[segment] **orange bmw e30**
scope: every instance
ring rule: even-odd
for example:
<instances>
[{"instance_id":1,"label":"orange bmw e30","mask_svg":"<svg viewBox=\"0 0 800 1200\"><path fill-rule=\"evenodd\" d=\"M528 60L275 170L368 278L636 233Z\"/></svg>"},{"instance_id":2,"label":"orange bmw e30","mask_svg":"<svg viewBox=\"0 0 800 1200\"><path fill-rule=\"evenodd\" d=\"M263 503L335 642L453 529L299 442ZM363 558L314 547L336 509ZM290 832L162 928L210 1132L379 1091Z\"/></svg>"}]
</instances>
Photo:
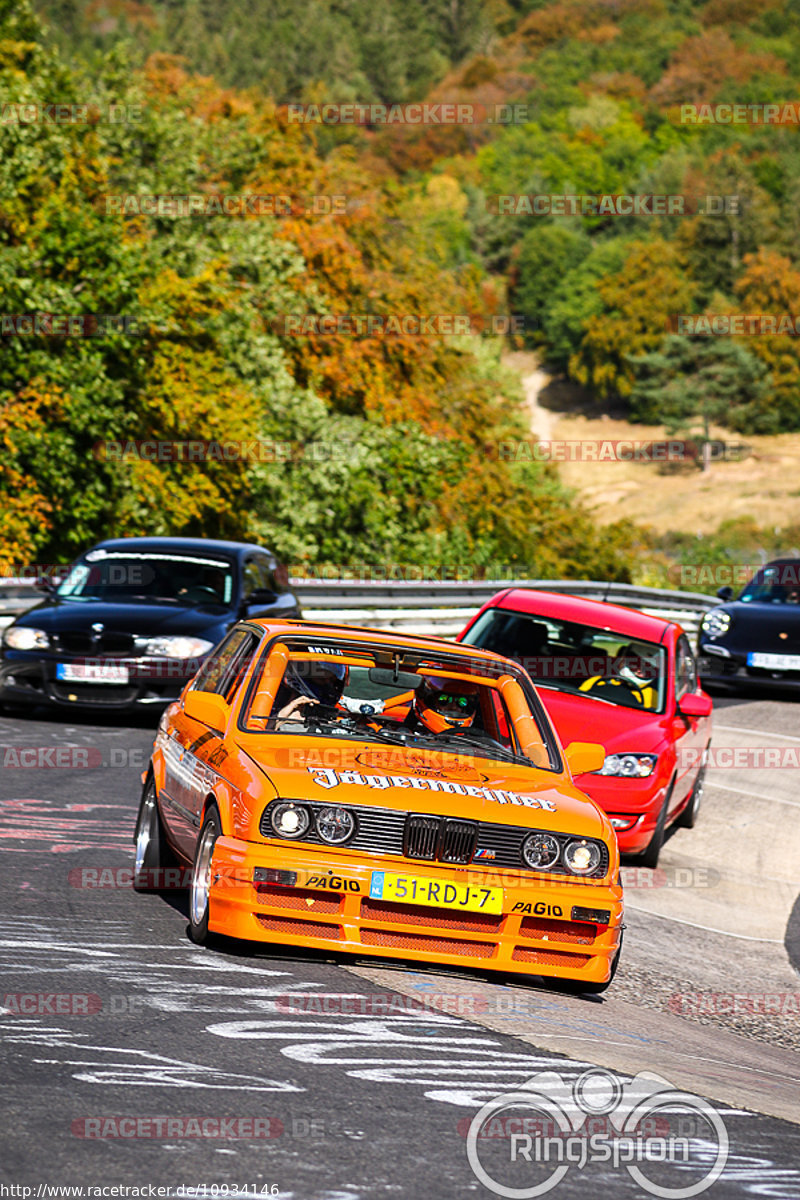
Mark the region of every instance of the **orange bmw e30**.
<instances>
[{"instance_id":1,"label":"orange bmw e30","mask_svg":"<svg viewBox=\"0 0 800 1200\"><path fill-rule=\"evenodd\" d=\"M601 992L609 985L619 957L623 908L616 837L607 816L574 784L571 776L603 765L603 747L575 741L563 751L528 676L514 662L489 652L432 638L308 623L249 620L237 625L162 717L144 784L136 830L134 884L138 891L160 890L169 871L190 863L190 936L201 945L213 934L289 946L300 946L557 978L570 990Z\"/></svg>"}]
</instances>

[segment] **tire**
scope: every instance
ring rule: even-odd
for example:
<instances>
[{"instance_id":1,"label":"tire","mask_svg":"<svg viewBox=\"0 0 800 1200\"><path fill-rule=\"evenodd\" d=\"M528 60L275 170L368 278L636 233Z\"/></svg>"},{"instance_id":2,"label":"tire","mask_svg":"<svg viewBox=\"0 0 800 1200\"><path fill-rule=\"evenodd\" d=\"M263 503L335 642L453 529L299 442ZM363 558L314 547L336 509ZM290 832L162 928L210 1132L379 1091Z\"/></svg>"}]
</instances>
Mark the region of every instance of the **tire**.
<instances>
[{"instance_id":1,"label":"tire","mask_svg":"<svg viewBox=\"0 0 800 1200\"><path fill-rule=\"evenodd\" d=\"M608 980L602 983L584 982L577 980L565 980L559 982L560 989L570 994L583 995L598 995L604 993L610 986L614 979L620 960L624 933L624 929L620 934L620 942L616 953L612 961L610 974Z\"/></svg>"},{"instance_id":2,"label":"tire","mask_svg":"<svg viewBox=\"0 0 800 1200\"><path fill-rule=\"evenodd\" d=\"M697 822L704 792L704 782L707 764L703 762L696 778L688 803L675 822L676 827L693 829Z\"/></svg>"},{"instance_id":3,"label":"tire","mask_svg":"<svg viewBox=\"0 0 800 1200\"><path fill-rule=\"evenodd\" d=\"M141 893L163 891L165 871L177 866L176 859L166 841L157 801L157 794L152 773L147 779L142 794L134 836L135 854L133 877L133 889Z\"/></svg>"},{"instance_id":4,"label":"tire","mask_svg":"<svg viewBox=\"0 0 800 1200\"><path fill-rule=\"evenodd\" d=\"M191 875L189 898L189 935L192 941L199 945L206 945L209 941L209 896L211 873L211 863L215 841L221 834L221 824L218 810L213 806L207 810L197 844Z\"/></svg>"},{"instance_id":5,"label":"tire","mask_svg":"<svg viewBox=\"0 0 800 1200\"><path fill-rule=\"evenodd\" d=\"M638 865L653 869L657 867L660 854L663 845L666 828L666 821L668 808L672 793L673 784L671 785L663 804L651 839L645 850L635 857L634 861Z\"/></svg>"}]
</instances>

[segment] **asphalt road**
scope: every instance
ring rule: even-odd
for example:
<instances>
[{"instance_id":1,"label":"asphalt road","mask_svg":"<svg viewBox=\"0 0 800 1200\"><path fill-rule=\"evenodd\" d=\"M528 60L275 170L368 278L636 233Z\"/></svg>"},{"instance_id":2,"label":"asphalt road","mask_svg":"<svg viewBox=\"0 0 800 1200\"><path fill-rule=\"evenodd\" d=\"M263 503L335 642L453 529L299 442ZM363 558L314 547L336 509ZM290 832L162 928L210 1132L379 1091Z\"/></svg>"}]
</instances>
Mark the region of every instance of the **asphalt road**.
<instances>
[{"instance_id":1,"label":"asphalt road","mask_svg":"<svg viewBox=\"0 0 800 1200\"><path fill-rule=\"evenodd\" d=\"M142 771L153 737L153 724L62 722L31 717L0 720L0 846L3 1116L0 1196L100 1195L99 1187L170 1188L172 1197L278 1196L322 1200L493 1195L469 1165L467 1131L480 1107L534 1079L533 1092L551 1097L582 1079L601 1100L583 1101L579 1119L600 1121L604 1087L633 1096L631 1078L652 1071L693 1099L689 1160L679 1168L649 1164L644 1173L679 1197L711 1171L722 1128L729 1141L724 1170L703 1195L800 1198L800 982L789 955L800 883L800 823L790 748L800 749L800 701L720 700L713 745L740 751L714 766L700 824L669 838L658 873L628 871L626 945L619 976L604 998L581 999L471 971L439 971L308 954L294 956L236 945L201 950L187 941L184 893L140 897L130 889L131 841ZM556 1170L526 1161L524 1131L534 1129L529 1089L481 1127L477 1163L507 1189L530 1189ZM598 1159L564 1164L561 1179L546 1193L561 1198L653 1195L624 1165ZM563 1103L575 1130L578 1109ZM668 1115L658 1132L678 1128Z\"/></svg>"}]
</instances>

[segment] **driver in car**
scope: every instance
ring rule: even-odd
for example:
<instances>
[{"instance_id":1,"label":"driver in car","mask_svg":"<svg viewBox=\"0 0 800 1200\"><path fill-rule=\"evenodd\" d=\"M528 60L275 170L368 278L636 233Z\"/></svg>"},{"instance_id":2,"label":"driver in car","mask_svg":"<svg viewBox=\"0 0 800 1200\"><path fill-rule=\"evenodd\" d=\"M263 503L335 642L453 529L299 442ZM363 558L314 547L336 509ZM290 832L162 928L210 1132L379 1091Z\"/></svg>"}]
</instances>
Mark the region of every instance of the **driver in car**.
<instances>
[{"instance_id":1,"label":"driver in car","mask_svg":"<svg viewBox=\"0 0 800 1200\"><path fill-rule=\"evenodd\" d=\"M273 707L278 720L283 721L292 719L303 720L303 710L308 706L323 705L334 708L340 703L348 676L348 669L345 665L326 661L291 662L287 667Z\"/></svg>"},{"instance_id":2,"label":"driver in car","mask_svg":"<svg viewBox=\"0 0 800 1200\"><path fill-rule=\"evenodd\" d=\"M412 705L402 725L413 730L426 730L435 734L451 731L455 733L465 732L472 727L478 708L479 690L476 684L467 681L427 676L415 690Z\"/></svg>"}]
</instances>

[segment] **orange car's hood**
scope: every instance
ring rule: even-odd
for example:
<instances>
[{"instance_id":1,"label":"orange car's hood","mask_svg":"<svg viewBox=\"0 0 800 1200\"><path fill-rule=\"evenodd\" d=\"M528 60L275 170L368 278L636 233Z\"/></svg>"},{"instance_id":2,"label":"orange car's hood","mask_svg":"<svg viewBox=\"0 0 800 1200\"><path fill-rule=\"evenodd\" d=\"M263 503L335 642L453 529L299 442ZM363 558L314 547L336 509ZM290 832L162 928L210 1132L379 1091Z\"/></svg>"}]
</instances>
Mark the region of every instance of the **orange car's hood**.
<instances>
[{"instance_id":1,"label":"orange car's hood","mask_svg":"<svg viewBox=\"0 0 800 1200\"><path fill-rule=\"evenodd\" d=\"M415 811L494 822L557 829L593 836L604 835L606 820L591 801L566 776L532 767L466 755L354 741L348 742L309 738L294 748L284 739L278 745L263 736L238 736L238 745L269 779L278 797L330 801L351 805L377 805L401 811Z\"/></svg>"}]
</instances>

